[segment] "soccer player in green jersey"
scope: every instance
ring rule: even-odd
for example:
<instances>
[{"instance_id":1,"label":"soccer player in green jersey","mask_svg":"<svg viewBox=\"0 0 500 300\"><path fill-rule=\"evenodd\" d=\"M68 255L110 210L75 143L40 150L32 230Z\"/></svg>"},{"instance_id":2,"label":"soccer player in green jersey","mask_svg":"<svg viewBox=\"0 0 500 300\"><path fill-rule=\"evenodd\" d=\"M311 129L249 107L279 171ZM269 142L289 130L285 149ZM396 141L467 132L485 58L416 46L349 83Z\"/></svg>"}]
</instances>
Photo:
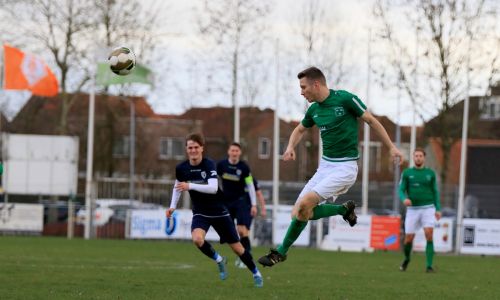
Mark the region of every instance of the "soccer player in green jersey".
<instances>
[{"instance_id":1,"label":"soccer player in green jersey","mask_svg":"<svg viewBox=\"0 0 500 300\"><path fill-rule=\"evenodd\" d=\"M423 227L426 240L426 264L427 262L426 272L435 272L432 266L434 253L433 236L433 229L436 221L441 218L439 194L437 187L435 172L431 169L424 166L426 153L423 149L419 148L414 150L413 158L415 166L404 170L401 177L399 190L400 198L403 203L407 208L405 223L405 228L404 251L405 258L400 267L400 271L405 271L410 261L410 256L416 231Z\"/></svg>"},{"instance_id":2,"label":"soccer player in green jersey","mask_svg":"<svg viewBox=\"0 0 500 300\"><path fill-rule=\"evenodd\" d=\"M352 226L356 225L357 219L354 201L350 200L341 205L325 202L332 197L335 202L336 197L346 192L355 182L358 169L357 161L359 157L358 148L358 117L368 124L379 135L385 145L390 149L390 153L393 158L403 160L401 152L392 143L386 131L377 119L367 110L365 105L357 96L342 90L332 90L327 87L326 79L321 70L315 67L311 67L298 74L302 96L311 104L303 119L294 130L290 136L287 148L283 156L284 161L295 160L296 156L294 149L303 136L307 129L315 125L319 128L323 147L323 155L316 172L300 193L292 211L292 219L282 243L275 249L271 249L270 253L260 258L259 263L265 266L271 266L286 259L288 250L306 226L309 221L336 215L341 215Z\"/></svg>"}]
</instances>

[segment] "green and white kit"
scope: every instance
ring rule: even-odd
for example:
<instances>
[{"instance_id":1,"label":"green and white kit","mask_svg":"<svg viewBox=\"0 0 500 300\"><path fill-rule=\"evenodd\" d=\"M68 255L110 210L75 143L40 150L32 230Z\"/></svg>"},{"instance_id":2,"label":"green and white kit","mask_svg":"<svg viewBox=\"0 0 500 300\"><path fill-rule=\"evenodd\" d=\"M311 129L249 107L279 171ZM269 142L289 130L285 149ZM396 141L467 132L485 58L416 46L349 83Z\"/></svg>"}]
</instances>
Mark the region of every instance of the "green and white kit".
<instances>
[{"instance_id":1,"label":"green and white kit","mask_svg":"<svg viewBox=\"0 0 500 300\"><path fill-rule=\"evenodd\" d=\"M310 191L315 191L319 196L325 200L333 197L333 201L339 195L345 193L355 182L357 175L358 167L356 162L359 158L358 147L358 118L367 110L365 105L357 96L342 90L335 91L330 89L330 94L322 103L316 102L310 106L301 122L304 127L309 128L315 125L319 128L323 147L323 155L316 172L303 189L298 198L299 200L305 194Z\"/></svg>"}]
</instances>

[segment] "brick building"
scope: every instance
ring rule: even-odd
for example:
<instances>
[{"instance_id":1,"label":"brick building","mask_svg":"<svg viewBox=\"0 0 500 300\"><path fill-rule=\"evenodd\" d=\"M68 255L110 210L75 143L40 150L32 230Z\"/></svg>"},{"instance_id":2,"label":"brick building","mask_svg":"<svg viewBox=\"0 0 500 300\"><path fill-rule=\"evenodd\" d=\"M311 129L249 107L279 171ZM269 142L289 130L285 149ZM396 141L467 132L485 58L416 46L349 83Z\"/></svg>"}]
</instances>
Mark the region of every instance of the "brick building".
<instances>
[{"instance_id":1,"label":"brick building","mask_svg":"<svg viewBox=\"0 0 500 300\"><path fill-rule=\"evenodd\" d=\"M205 150L206 155L215 160L224 159L227 149L233 138L233 109L225 107L193 108L180 115L161 115L154 112L143 97L123 97L100 95L96 98L94 162L94 176L129 178L130 104L134 104L136 130L135 141L136 156L135 163L136 177L154 179L163 178L170 179L174 177L175 165L185 159L184 138L189 132L202 132L208 141ZM241 107L240 120L241 143L243 147L243 157L249 164L255 177L264 181L272 181L273 127L274 111L269 109L262 110L254 107ZM7 127L7 132L31 134L59 134L58 128L61 111L61 101L59 97L52 98L32 97ZM307 130L302 142L296 147L297 160L280 164L280 181L293 182L303 182L313 175L318 163L318 129ZM83 181L85 177L88 113L88 94L77 94L69 111L67 134L79 136L80 142L79 176ZM371 131L370 152L371 159L369 175L371 181L392 181L394 169L387 149L373 131ZM291 133L298 123L280 120L280 153L283 153ZM393 140L396 126L389 118L377 117L386 129ZM409 150L410 128L402 127L402 147ZM359 132L360 142L360 154L362 154L363 125L360 120ZM421 138L422 129L418 129L418 141Z\"/></svg>"}]
</instances>

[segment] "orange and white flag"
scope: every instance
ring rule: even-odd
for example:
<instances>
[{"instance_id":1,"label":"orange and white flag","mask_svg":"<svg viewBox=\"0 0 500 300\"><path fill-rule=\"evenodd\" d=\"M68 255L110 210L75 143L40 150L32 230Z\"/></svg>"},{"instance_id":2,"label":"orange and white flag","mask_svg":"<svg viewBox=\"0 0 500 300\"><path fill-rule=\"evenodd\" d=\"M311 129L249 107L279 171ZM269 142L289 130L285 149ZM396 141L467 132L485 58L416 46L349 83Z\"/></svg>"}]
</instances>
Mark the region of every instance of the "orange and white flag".
<instances>
[{"instance_id":1,"label":"orange and white flag","mask_svg":"<svg viewBox=\"0 0 500 300\"><path fill-rule=\"evenodd\" d=\"M58 95L58 81L54 74L42 60L30 54L22 52L19 49L4 45L4 64L5 68L4 77L4 89L21 90L30 90L33 95L45 96L49 97Z\"/></svg>"}]
</instances>

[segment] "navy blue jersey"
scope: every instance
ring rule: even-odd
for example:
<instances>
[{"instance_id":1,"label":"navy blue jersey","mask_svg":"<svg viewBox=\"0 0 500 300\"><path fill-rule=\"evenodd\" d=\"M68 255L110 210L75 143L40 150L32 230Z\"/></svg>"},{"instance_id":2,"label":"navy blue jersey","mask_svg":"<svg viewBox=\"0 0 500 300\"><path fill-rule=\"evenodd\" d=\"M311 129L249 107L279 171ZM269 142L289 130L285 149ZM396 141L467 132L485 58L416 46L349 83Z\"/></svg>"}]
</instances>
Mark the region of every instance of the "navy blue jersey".
<instances>
[{"instance_id":1,"label":"navy blue jersey","mask_svg":"<svg viewBox=\"0 0 500 300\"><path fill-rule=\"evenodd\" d=\"M226 201L233 201L237 200L243 196L247 193L246 188L245 178L250 176L250 169L248 165L244 162L240 161L236 164L231 164L228 159L224 159L217 164L217 173L222 179L222 188Z\"/></svg>"},{"instance_id":2,"label":"navy blue jersey","mask_svg":"<svg viewBox=\"0 0 500 300\"><path fill-rule=\"evenodd\" d=\"M193 166L189 163L189 160L184 161L176 166L176 179L180 182L186 182L200 184L207 184L209 178L217 179L215 164L212 160L205 158L204 157L199 165ZM218 190L216 194L210 194L198 192L199 191L189 190L192 206L193 215L218 216L229 214L224 205L222 193Z\"/></svg>"}]
</instances>

